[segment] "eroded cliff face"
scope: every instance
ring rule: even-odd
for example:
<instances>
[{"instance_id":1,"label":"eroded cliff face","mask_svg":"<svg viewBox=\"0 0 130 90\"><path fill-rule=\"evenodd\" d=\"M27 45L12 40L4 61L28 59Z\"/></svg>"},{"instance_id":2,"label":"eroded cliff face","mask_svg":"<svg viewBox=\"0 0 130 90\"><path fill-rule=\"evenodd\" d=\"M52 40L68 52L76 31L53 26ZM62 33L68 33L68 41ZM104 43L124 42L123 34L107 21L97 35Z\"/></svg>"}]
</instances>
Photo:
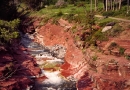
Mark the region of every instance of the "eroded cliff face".
<instances>
[{"instance_id":1,"label":"eroded cliff face","mask_svg":"<svg viewBox=\"0 0 130 90\"><path fill-rule=\"evenodd\" d=\"M50 24L50 23L47 24L44 26L40 28L38 33L42 35L43 37L44 44L48 46L52 46L57 44L65 46L66 50L65 59L66 63L61 67L66 69L63 69L63 71L66 70L64 71L73 74L76 72L76 74L79 70L77 69L80 68L85 62L85 61L83 57L84 57L81 50L77 48L72 37L69 32L66 32L64 31L64 27L59 26ZM65 64L71 64L69 65L65 66L67 65ZM78 78L79 74L78 76L74 76ZM79 66L80 64L81 66Z\"/></svg>"},{"instance_id":2,"label":"eroded cliff face","mask_svg":"<svg viewBox=\"0 0 130 90\"><path fill-rule=\"evenodd\" d=\"M126 37L127 36L129 36L129 30L125 30L124 32L116 38L109 38L109 40L104 42L101 42L97 41L97 47L91 46L88 48L86 48L85 53L82 52L81 48L77 46L77 42L75 42L74 38L70 30L73 26L73 25L62 19L61 19L57 22L59 22L59 25L54 25L50 23L45 24L47 25L42 26L39 28L37 30L38 33L43 36L43 41L45 45L53 46L53 45L57 44L62 45L66 47L65 63L61 66L62 68L61 73L66 77L71 76L69 75L75 76L73 77L77 79L77 86L78 90L124 90L128 90L130 89L129 85L130 77L130 64L129 60L127 60L125 56L121 55L120 54L119 48L113 48L110 50L109 48L111 44L113 41L119 45L119 47L122 47L126 49L124 53L125 53L125 55L129 56L129 42L130 40ZM80 35L80 30L81 28L79 27L79 33ZM128 34L125 36L123 33L126 33Z\"/></svg>"}]
</instances>

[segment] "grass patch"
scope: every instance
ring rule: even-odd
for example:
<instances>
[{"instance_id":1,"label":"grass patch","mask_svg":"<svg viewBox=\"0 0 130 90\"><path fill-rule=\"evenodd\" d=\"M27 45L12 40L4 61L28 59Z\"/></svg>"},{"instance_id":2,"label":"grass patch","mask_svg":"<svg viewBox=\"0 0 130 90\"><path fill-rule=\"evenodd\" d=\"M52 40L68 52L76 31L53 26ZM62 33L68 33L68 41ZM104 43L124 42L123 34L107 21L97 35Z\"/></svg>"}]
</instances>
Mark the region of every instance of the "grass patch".
<instances>
[{"instance_id":1,"label":"grass patch","mask_svg":"<svg viewBox=\"0 0 130 90\"><path fill-rule=\"evenodd\" d=\"M86 22L86 18L87 20L85 10L89 11L91 9L89 8L83 8L82 6L80 7L72 5L67 5L67 7L61 8L56 8L52 5L49 6L40 10L36 12L33 12L29 15L33 16L37 16L36 17L44 15L49 17L52 18L58 17L62 17L68 20L72 21L72 20L76 22L82 23ZM89 5L90 4L85 4L85 7L88 7Z\"/></svg>"},{"instance_id":2,"label":"grass patch","mask_svg":"<svg viewBox=\"0 0 130 90\"><path fill-rule=\"evenodd\" d=\"M96 21L99 26L103 27L108 23L112 22L116 22L117 21L109 18L103 18L101 19L97 19L97 21Z\"/></svg>"}]
</instances>

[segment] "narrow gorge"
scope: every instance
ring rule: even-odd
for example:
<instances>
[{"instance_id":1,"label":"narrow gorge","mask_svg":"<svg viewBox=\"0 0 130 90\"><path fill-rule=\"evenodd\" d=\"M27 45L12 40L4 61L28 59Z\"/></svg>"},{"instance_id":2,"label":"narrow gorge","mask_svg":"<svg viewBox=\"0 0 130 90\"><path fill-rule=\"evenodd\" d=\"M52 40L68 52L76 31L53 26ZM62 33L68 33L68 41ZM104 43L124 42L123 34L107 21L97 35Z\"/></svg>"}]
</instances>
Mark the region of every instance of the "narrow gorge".
<instances>
[{"instance_id":1,"label":"narrow gorge","mask_svg":"<svg viewBox=\"0 0 130 90\"><path fill-rule=\"evenodd\" d=\"M116 48L115 48L110 51L109 50L111 43L115 42L122 46L121 42L122 43L127 42L125 45L127 52L124 52L129 55L129 50L130 50L129 46L130 40L125 38L130 35L129 30L125 30L118 38L111 38L107 41L101 42L96 40L97 48L93 46L87 47L84 52L82 41L76 41L74 37L80 34L82 28L77 25L78 33L72 34L71 30L74 26L74 23L70 23L63 19L59 19L57 24L53 24L49 22L43 25L40 25L40 19L34 19L34 22L27 28L22 29L20 32L20 36L21 36L19 40L14 40L12 45L10 48L15 52L10 52L8 51L1 54L1 63L6 63L7 65L0 70L5 73L5 78L4 76L0 78L1 82L0 83L1 90L130 90L130 82L129 78L130 72L130 64L128 60L123 56L122 57ZM7 70L12 78L7 78L8 75ZM7 77L6 81L3 80ZM29 27L34 27L32 28ZM124 35L125 32L125 37Z\"/></svg>"}]
</instances>

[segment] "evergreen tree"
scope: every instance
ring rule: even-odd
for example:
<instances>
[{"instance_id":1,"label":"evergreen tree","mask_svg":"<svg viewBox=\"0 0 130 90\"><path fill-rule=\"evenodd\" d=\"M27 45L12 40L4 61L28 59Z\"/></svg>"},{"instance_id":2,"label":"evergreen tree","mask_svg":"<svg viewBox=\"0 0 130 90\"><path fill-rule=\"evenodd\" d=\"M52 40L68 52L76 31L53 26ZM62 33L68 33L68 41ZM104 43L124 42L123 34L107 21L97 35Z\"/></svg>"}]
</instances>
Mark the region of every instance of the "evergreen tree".
<instances>
[{"instance_id":1,"label":"evergreen tree","mask_svg":"<svg viewBox=\"0 0 130 90\"><path fill-rule=\"evenodd\" d=\"M17 18L17 13L18 15L16 7L16 3L13 2L16 0L10 1L12 0L0 0L0 13L1 11L0 18L0 45L5 45L10 42L13 38L17 38L19 34L18 33L17 29L20 22L20 21L19 19L15 19Z\"/></svg>"}]
</instances>

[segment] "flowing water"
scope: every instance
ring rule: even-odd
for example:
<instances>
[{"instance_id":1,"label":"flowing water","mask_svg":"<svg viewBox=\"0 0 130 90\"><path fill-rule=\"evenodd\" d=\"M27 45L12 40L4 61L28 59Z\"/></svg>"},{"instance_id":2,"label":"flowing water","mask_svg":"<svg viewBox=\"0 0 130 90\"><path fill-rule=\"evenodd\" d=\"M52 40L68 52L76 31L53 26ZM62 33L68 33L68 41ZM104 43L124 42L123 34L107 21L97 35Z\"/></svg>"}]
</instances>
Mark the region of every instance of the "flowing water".
<instances>
[{"instance_id":1,"label":"flowing water","mask_svg":"<svg viewBox=\"0 0 130 90\"><path fill-rule=\"evenodd\" d=\"M33 39L34 39L36 35L38 38L38 34L36 33L32 34L21 34L22 38L21 36L21 44L25 47L29 49L29 51L28 52L24 52L24 53L28 53L35 57L37 61L36 62L41 69L41 74L37 78L45 76L47 78L45 79L41 82L37 81L35 81L35 85L33 86L33 90L77 90L76 87L76 80L71 76L67 78L66 78L60 74L60 70L61 70L60 66L64 63L64 57L66 52L66 48L65 47L61 45L47 46L44 45L42 41L42 44L37 43L32 40Z\"/></svg>"}]
</instances>

